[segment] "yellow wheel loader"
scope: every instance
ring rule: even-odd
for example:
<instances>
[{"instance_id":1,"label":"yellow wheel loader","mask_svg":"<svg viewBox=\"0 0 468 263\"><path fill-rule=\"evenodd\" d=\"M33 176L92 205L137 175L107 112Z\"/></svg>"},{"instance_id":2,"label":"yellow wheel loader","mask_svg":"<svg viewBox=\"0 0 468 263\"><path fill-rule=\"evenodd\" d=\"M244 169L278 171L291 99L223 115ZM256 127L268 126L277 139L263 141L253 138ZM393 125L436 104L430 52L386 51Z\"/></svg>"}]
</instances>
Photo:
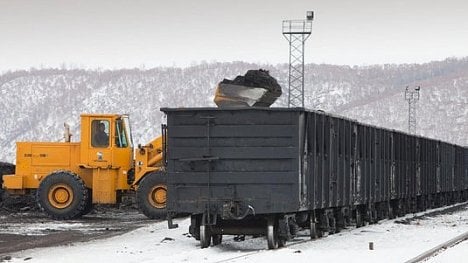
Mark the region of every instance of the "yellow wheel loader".
<instances>
[{"instance_id":1,"label":"yellow wheel loader","mask_svg":"<svg viewBox=\"0 0 468 263\"><path fill-rule=\"evenodd\" d=\"M124 194L136 191L136 198L139 209L147 216L154 219L166 218L166 180L164 170L164 125L162 136L158 137L146 145L140 146L133 152L129 119L128 115L106 114L82 114L81 119L81 142L71 142L69 128L65 124L65 142L17 142L16 169L12 164L0 163L0 176L3 180L3 190L12 195L23 195L35 192L38 204L42 210L54 219L62 220L77 218L89 212L94 204L116 204Z\"/></svg>"}]
</instances>

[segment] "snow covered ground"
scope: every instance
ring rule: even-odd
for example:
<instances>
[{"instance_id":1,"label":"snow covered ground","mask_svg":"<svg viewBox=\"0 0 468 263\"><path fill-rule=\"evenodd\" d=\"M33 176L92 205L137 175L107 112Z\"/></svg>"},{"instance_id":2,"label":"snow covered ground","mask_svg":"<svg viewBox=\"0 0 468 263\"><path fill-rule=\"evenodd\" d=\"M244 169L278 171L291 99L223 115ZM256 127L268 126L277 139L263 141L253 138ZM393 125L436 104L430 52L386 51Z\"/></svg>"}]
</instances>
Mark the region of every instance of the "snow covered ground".
<instances>
[{"instance_id":1,"label":"snow covered ground","mask_svg":"<svg viewBox=\"0 0 468 263\"><path fill-rule=\"evenodd\" d=\"M377 224L357 229L351 228L334 235L314 241L302 242L292 242L285 248L272 251L266 249L266 240L262 238L248 238L242 242L235 242L231 236L225 236L223 242L220 246L200 249L198 242L187 234L190 220L186 218L178 221L180 228L169 230L166 222L160 222L140 228L120 236L65 246L31 249L12 254L11 262L22 262L26 259L30 262L135 262L274 262L286 261L293 262L310 262L318 260L327 260L331 262L403 262L414 257L423 252L468 230L468 204L452 213L439 215L431 215L419 219L409 220L412 216L390 220L385 220ZM468 254L468 242L464 242L432 259L430 262L467 262ZM307 230L294 241L307 240ZM369 242L374 242L374 250L369 250Z\"/></svg>"},{"instance_id":2,"label":"snow covered ground","mask_svg":"<svg viewBox=\"0 0 468 263\"><path fill-rule=\"evenodd\" d=\"M467 262L468 260L467 255L468 257L468 241L464 241L456 246L448 249L442 253L441 253L435 257L427 261L428 263L445 262Z\"/></svg>"}]
</instances>

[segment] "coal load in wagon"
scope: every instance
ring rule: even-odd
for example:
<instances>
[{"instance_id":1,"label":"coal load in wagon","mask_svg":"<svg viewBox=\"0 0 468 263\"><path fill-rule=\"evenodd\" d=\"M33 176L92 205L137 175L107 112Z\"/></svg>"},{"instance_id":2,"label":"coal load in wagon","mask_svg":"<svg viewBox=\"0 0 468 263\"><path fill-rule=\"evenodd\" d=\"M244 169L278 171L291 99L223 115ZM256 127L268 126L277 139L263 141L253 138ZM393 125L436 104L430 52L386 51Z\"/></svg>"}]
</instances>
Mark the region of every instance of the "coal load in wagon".
<instances>
[{"instance_id":1,"label":"coal load in wagon","mask_svg":"<svg viewBox=\"0 0 468 263\"><path fill-rule=\"evenodd\" d=\"M246 107L270 107L282 93L282 90L276 79L270 76L268 71L260 69L261 70L250 70L243 76L238 76L233 80L225 79L218 84L215 95L214 101L219 108Z\"/></svg>"}]
</instances>

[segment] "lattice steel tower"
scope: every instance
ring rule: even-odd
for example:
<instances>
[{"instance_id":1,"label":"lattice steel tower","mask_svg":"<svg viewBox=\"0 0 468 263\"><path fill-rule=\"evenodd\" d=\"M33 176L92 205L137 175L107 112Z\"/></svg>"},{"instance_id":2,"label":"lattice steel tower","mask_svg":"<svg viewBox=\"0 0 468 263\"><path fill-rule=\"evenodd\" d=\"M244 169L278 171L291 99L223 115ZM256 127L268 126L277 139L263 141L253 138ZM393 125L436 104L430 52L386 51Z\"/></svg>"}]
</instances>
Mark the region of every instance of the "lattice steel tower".
<instances>
[{"instance_id":1,"label":"lattice steel tower","mask_svg":"<svg viewBox=\"0 0 468 263\"><path fill-rule=\"evenodd\" d=\"M304 107L304 48L305 42L309 37L312 31L312 21L314 17L314 11L307 11L306 16L306 20L287 20L283 21L283 34L289 43L289 79L288 86L289 90L288 103L288 107Z\"/></svg>"},{"instance_id":2,"label":"lattice steel tower","mask_svg":"<svg viewBox=\"0 0 468 263\"><path fill-rule=\"evenodd\" d=\"M420 86L418 86L412 90L411 91L407 85L405 92L405 100L407 100L409 105L408 112L408 131L411 135L416 133L416 126L417 122L416 115L416 104L420 97Z\"/></svg>"}]
</instances>

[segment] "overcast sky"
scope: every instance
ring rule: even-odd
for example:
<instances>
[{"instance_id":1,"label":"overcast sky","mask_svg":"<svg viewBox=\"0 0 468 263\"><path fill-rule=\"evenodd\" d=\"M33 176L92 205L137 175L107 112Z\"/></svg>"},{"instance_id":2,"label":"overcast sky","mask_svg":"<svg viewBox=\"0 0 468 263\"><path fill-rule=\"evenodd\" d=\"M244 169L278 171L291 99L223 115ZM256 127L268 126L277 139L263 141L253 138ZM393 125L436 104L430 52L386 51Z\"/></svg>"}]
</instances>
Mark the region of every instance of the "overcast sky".
<instances>
[{"instance_id":1,"label":"overcast sky","mask_svg":"<svg viewBox=\"0 0 468 263\"><path fill-rule=\"evenodd\" d=\"M63 63L77 67L94 68L111 68L167 66L185 66L202 61L239 61L275 63L288 63L288 44L281 34L281 21L287 19L303 19L307 10L315 10L315 17L312 35L306 45L306 62L357 65L383 63L404 63L421 62L468 55L468 1L464 0L340 0L271 0L267 1L249 0L208 0L126 1L114 0L110 1L24 0L0 0L0 70L36 67L56 67Z\"/></svg>"}]
</instances>

